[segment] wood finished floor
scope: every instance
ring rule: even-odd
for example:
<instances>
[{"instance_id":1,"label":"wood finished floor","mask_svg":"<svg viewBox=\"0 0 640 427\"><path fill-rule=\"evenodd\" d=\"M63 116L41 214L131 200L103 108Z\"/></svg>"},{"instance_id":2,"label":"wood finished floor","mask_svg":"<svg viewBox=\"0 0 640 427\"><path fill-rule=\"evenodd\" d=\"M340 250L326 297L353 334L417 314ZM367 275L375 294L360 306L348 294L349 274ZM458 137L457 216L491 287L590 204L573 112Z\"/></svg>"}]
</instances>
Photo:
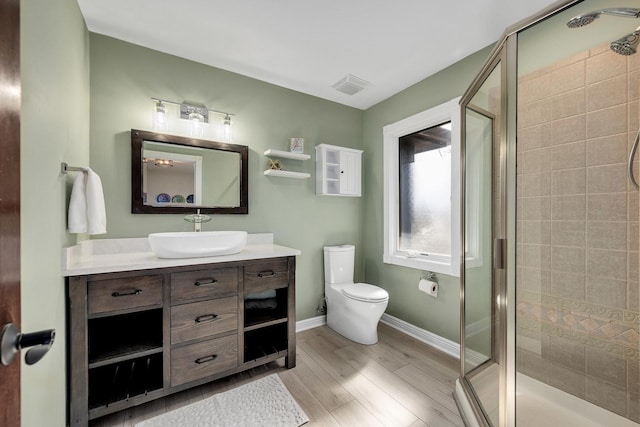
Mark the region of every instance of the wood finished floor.
<instances>
[{"instance_id":1,"label":"wood finished floor","mask_svg":"<svg viewBox=\"0 0 640 427\"><path fill-rule=\"evenodd\" d=\"M325 326L297 333L297 366L289 370L285 369L282 362L275 362L124 411L92 421L90 427L128 427L142 421L276 372L310 419L306 426L429 426L433 427L464 426L452 397L455 380L458 376L459 361L384 324L379 324L379 343L372 346L360 345L346 339Z\"/></svg>"}]
</instances>

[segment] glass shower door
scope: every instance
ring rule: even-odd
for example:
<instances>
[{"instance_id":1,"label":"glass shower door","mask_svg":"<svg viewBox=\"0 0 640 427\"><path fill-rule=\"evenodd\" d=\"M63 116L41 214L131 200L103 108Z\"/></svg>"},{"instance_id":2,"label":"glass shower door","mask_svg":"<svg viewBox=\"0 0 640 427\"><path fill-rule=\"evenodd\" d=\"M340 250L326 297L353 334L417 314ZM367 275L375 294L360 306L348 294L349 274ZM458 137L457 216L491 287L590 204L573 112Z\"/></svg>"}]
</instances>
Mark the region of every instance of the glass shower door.
<instances>
[{"instance_id":1,"label":"glass shower door","mask_svg":"<svg viewBox=\"0 0 640 427\"><path fill-rule=\"evenodd\" d=\"M502 204L503 198L499 196L503 183L502 158L504 154L503 83L503 62L499 56L472 98L464 106L464 178L463 183L464 217L463 221L465 254L463 265L462 355L461 360L464 385L467 393L471 394L476 413L488 423L498 426L501 408L500 399L501 393L500 389L501 363L500 345L496 340L500 335L501 322L496 305L496 298L504 285L504 273L501 265L504 228L502 221L504 208Z\"/></svg>"}]
</instances>

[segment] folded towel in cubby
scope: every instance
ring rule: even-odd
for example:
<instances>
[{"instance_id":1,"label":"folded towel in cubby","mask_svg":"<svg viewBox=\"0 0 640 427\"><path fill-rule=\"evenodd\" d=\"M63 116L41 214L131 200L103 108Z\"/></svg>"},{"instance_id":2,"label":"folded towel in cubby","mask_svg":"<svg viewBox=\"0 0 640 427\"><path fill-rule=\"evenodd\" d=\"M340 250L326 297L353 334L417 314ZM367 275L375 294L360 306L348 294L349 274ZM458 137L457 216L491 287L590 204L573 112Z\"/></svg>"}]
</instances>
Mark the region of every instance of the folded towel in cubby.
<instances>
[{"instance_id":1,"label":"folded towel in cubby","mask_svg":"<svg viewBox=\"0 0 640 427\"><path fill-rule=\"evenodd\" d=\"M274 309L278 307L278 302L276 298L268 298L266 299L246 299L244 305L246 310L257 309Z\"/></svg>"},{"instance_id":2,"label":"folded towel in cubby","mask_svg":"<svg viewBox=\"0 0 640 427\"><path fill-rule=\"evenodd\" d=\"M251 294L245 296L245 300L258 300L262 299L275 298L276 296L276 289L271 289L273 290L269 290L257 293Z\"/></svg>"}]
</instances>

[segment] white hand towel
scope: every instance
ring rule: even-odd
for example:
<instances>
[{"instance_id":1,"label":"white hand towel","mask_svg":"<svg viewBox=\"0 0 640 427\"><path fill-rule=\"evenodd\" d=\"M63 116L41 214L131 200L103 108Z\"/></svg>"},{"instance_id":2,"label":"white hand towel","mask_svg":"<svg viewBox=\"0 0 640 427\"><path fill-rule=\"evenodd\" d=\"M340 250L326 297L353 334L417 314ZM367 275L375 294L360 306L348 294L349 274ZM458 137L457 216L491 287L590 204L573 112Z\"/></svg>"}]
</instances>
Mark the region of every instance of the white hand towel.
<instances>
[{"instance_id":1,"label":"white hand towel","mask_svg":"<svg viewBox=\"0 0 640 427\"><path fill-rule=\"evenodd\" d=\"M85 173L78 173L74 180L69 204L68 217L68 231L71 233L87 233L87 206L85 190Z\"/></svg>"},{"instance_id":2,"label":"white hand towel","mask_svg":"<svg viewBox=\"0 0 640 427\"><path fill-rule=\"evenodd\" d=\"M103 234L106 233L106 213L103 190L100 178L97 174L90 169L86 169L86 173L78 174L74 181L70 200L68 216L68 224L69 232L76 233Z\"/></svg>"},{"instance_id":3,"label":"white hand towel","mask_svg":"<svg viewBox=\"0 0 640 427\"><path fill-rule=\"evenodd\" d=\"M90 234L104 234L107 232L106 227L106 211L103 190L100 177L89 168L87 171L86 195L87 205L87 232Z\"/></svg>"}]
</instances>

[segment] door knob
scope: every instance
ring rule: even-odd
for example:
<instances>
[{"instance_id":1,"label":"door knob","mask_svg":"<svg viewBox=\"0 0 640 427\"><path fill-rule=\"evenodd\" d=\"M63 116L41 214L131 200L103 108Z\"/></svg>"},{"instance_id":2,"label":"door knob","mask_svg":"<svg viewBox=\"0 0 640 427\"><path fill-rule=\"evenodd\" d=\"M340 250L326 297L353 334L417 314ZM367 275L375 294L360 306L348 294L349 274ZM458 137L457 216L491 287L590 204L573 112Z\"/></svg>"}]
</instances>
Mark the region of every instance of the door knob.
<instances>
[{"instance_id":1,"label":"door knob","mask_svg":"<svg viewBox=\"0 0 640 427\"><path fill-rule=\"evenodd\" d=\"M6 366L10 364L22 348L30 348L25 355L25 362L29 365L37 363L49 350L54 343L55 333L55 329L46 330L25 334L20 333L16 325L11 322L5 325L0 333L0 363Z\"/></svg>"}]
</instances>

